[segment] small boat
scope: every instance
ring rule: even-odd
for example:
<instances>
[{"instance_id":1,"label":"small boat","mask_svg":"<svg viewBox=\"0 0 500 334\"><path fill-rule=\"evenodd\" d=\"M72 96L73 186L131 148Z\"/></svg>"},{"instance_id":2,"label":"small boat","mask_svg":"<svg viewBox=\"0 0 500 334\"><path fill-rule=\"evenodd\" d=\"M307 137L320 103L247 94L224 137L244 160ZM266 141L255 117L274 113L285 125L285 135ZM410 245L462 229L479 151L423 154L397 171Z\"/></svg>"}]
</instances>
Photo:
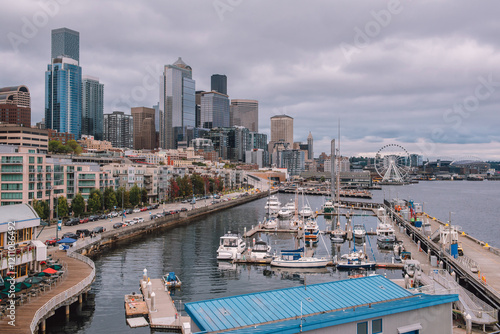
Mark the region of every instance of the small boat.
<instances>
[{"instance_id":1,"label":"small boat","mask_svg":"<svg viewBox=\"0 0 500 334\"><path fill-rule=\"evenodd\" d=\"M261 227L264 229L276 229L278 226L278 220L274 218L270 218L272 219L267 219L262 222Z\"/></svg>"},{"instance_id":2,"label":"small boat","mask_svg":"<svg viewBox=\"0 0 500 334\"><path fill-rule=\"evenodd\" d=\"M322 210L324 214L330 214L334 212L335 211L335 207L334 203L332 199L327 199L323 205L322 206Z\"/></svg>"},{"instance_id":3,"label":"small boat","mask_svg":"<svg viewBox=\"0 0 500 334\"><path fill-rule=\"evenodd\" d=\"M387 223L379 223L377 227L377 245L382 249L392 249L395 241L396 241L396 237L394 228L391 225Z\"/></svg>"},{"instance_id":4,"label":"small boat","mask_svg":"<svg viewBox=\"0 0 500 334\"><path fill-rule=\"evenodd\" d=\"M364 225L359 224L355 224L353 227L353 233L355 238L358 239L362 239L365 237L366 233L366 231Z\"/></svg>"},{"instance_id":5,"label":"small boat","mask_svg":"<svg viewBox=\"0 0 500 334\"><path fill-rule=\"evenodd\" d=\"M340 260L336 264L337 269L341 270L360 269L371 269L375 267L376 263L372 261L368 261L366 255L361 250L359 251L353 250L351 253L342 255Z\"/></svg>"},{"instance_id":6,"label":"small boat","mask_svg":"<svg viewBox=\"0 0 500 334\"><path fill-rule=\"evenodd\" d=\"M162 279L165 285L165 289L180 288L182 283L181 282L177 275L176 276L174 272L170 272L166 275L162 276Z\"/></svg>"},{"instance_id":7,"label":"small boat","mask_svg":"<svg viewBox=\"0 0 500 334\"><path fill-rule=\"evenodd\" d=\"M305 205L299 212L299 215L305 218L311 217L313 214L313 212L309 205Z\"/></svg>"},{"instance_id":8,"label":"small boat","mask_svg":"<svg viewBox=\"0 0 500 334\"><path fill-rule=\"evenodd\" d=\"M280 209L281 204L276 196L272 195L273 196L270 196L266 203L265 207L266 213L268 213L270 215L277 215Z\"/></svg>"},{"instance_id":9,"label":"small boat","mask_svg":"<svg viewBox=\"0 0 500 334\"><path fill-rule=\"evenodd\" d=\"M271 252L271 246L267 244L268 243L262 240L258 240L254 245L253 247L249 249L249 254L250 258L261 259L266 259L272 257Z\"/></svg>"},{"instance_id":10,"label":"small boat","mask_svg":"<svg viewBox=\"0 0 500 334\"><path fill-rule=\"evenodd\" d=\"M219 247L217 251L217 260L231 260L236 259L238 255L241 255L245 249L246 244L245 243L239 234L233 233L229 230L224 236L220 237L220 243Z\"/></svg>"},{"instance_id":11,"label":"small boat","mask_svg":"<svg viewBox=\"0 0 500 334\"><path fill-rule=\"evenodd\" d=\"M274 258L271 262L271 266L291 268L322 268L327 266L330 260L325 258L319 258L302 256L302 257L295 259L290 259L282 254L281 257Z\"/></svg>"},{"instance_id":12,"label":"small boat","mask_svg":"<svg viewBox=\"0 0 500 334\"><path fill-rule=\"evenodd\" d=\"M336 243L341 243L345 242L346 238L346 232L343 230L339 228L335 228L337 229L331 231L330 234L330 236L331 242Z\"/></svg>"},{"instance_id":13,"label":"small boat","mask_svg":"<svg viewBox=\"0 0 500 334\"><path fill-rule=\"evenodd\" d=\"M292 216L292 212L285 206L281 208L280 209L278 212L278 217L283 218L287 218L291 216Z\"/></svg>"},{"instance_id":14,"label":"small boat","mask_svg":"<svg viewBox=\"0 0 500 334\"><path fill-rule=\"evenodd\" d=\"M306 245L317 244L319 240L318 236L319 234L319 227L317 223L314 219L311 219L307 220L304 226L304 230L305 236L304 235Z\"/></svg>"}]
</instances>

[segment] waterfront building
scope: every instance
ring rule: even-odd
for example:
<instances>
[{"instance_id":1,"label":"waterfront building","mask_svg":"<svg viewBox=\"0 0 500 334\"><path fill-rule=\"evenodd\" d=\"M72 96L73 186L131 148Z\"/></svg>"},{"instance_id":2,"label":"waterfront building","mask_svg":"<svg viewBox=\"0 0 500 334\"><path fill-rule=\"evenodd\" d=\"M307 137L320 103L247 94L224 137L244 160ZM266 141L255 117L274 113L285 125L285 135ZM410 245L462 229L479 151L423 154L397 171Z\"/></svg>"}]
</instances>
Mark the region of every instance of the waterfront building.
<instances>
[{"instance_id":1,"label":"waterfront building","mask_svg":"<svg viewBox=\"0 0 500 334\"><path fill-rule=\"evenodd\" d=\"M79 33L75 31L65 28L52 30L51 51L51 63L49 64L45 73L45 124L46 128L73 134L76 139L80 139L82 127L82 70L79 64Z\"/></svg>"},{"instance_id":2,"label":"waterfront building","mask_svg":"<svg viewBox=\"0 0 500 334\"><path fill-rule=\"evenodd\" d=\"M151 108L143 107L136 107L131 109L131 113L133 118L133 127L134 149L144 149L151 150L155 148L156 142L155 119L155 110Z\"/></svg>"},{"instance_id":3,"label":"waterfront building","mask_svg":"<svg viewBox=\"0 0 500 334\"><path fill-rule=\"evenodd\" d=\"M148 190L148 202L151 203L158 201L158 176L159 170L157 166L153 165L129 164L120 163L120 164L114 163L103 166L102 170L114 176L116 184L116 188L123 187L127 190L130 190L136 183L139 188Z\"/></svg>"},{"instance_id":4,"label":"waterfront building","mask_svg":"<svg viewBox=\"0 0 500 334\"><path fill-rule=\"evenodd\" d=\"M228 96L218 92L213 91L211 92L206 92L201 94L201 124L203 128L211 129L218 127L230 127L229 100Z\"/></svg>"},{"instance_id":5,"label":"waterfront building","mask_svg":"<svg viewBox=\"0 0 500 334\"><path fill-rule=\"evenodd\" d=\"M75 135L67 132L58 132L57 130L47 129L49 138L49 141L56 140L60 142L61 142L62 145L66 145L67 142L71 140L75 140Z\"/></svg>"},{"instance_id":6,"label":"waterfront building","mask_svg":"<svg viewBox=\"0 0 500 334\"><path fill-rule=\"evenodd\" d=\"M305 169L305 155L304 151L296 150L281 150L277 152L277 167L282 168L286 168L291 176L300 175Z\"/></svg>"},{"instance_id":7,"label":"waterfront building","mask_svg":"<svg viewBox=\"0 0 500 334\"><path fill-rule=\"evenodd\" d=\"M8 277L13 277L18 281L22 281L30 272L39 271L41 267L40 262L47 260L47 248L44 243L36 239L37 233L40 226L40 219L34 209L29 204L19 204L11 206L0 206L0 275L4 280ZM12 241L10 232L14 234L14 240Z\"/></svg>"},{"instance_id":8,"label":"waterfront building","mask_svg":"<svg viewBox=\"0 0 500 334\"><path fill-rule=\"evenodd\" d=\"M256 100L232 99L230 109L230 126L242 126L248 128L252 132L258 132L258 101Z\"/></svg>"},{"instance_id":9,"label":"waterfront building","mask_svg":"<svg viewBox=\"0 0 500 334\"><path fill-rule=\"evenodd\" d=\"M185 310L191 318L191 331L207 333L224 331L231 332L245 332L250 328L261 333L294 333L298 332L319 333L364 333L403 333L407 334L424 333L452 333L452 313L453 303L458 301L458 295L437 295L415 294L379 275L366 277L316 284L309 284L306 288L302 286L229 297L186 303Z\"/></svg>"},{"instance_id":10,"label":"waterfront building","mask_svg":"<svg viewBox=\"0 0 500 334\"><path fill-rule=\"evenodd\" d=\"M217 74L213 74L211 77L211 91L215 91L225 95L227 95L227 76L225 75Z\"/></svg>"},{"instance_id":11,"label":"waterfront building","mask_svg":"<svg viewBox=\"0 0 500 334\"><path fill-rule=\"evenodd\" d=\"M27 126L31 126L31 107L30 94L28 89L24 84L19 86L7 87L0 88L0 122L12 124L17 124Z\"/></svg>"},{"instance_id":12,"label":"waterfront building","mask_svg":"<svg viewBox=\"0 0 500 334\"><path fill-rule=\"evenodd\" d=\"M49 132L47 130L34 128L30 127L13 124L0 124L0 144L5 145L10 145L26 147L32 148L41 153L48 153Z\"/></svg>"},{"instance_id":13,"label":"waterfront building","mask_svg":"<svg viewBox=\"0 0 500 334\"><path fill-rule=\"evenodd\" d=\"M176 133L181 133L183 137L186 127L195 127L196 108L195 95L195 80L192 79L192 68L179 58L173 65L165 65L163 75L160 81L160 101L159 105L160 123L160 135L159 144L161 148L171 149L176 148L178 139L174 133L174 128L178 128ZM187 140L182 138L185 142Z\"/></svg>"},{"instance_id":14,"label":"waterfront building","mask_svg":"<svg viewBox=\"0 0 500 334\"><path fill-rule=\"evenodd\" d=\"M309 134L307 138L307 148L308 154L307 158L308 160L312 160L314 159L313 144L313 137L311 132L309 132Z\"/></svg>"},{"instance_id":15,"label":"waterfront building","mask_svg":"<svg viewBox=\"0 0 500 334\"><path fill-rule=\"evenodd\" d=\"M131 115L124 114L124 112L118 111L113 111L113 113L104 115L104 140L111 142L112 146L116 148L133 148L133 119Z\"/></svg>"},{"instance_id":16,"label":"waterfront building","mask_svg":"<svg viewBox=\"0 0 500 334\"><path fill-rule=\"evenodd\" d=\"M104 85L100 83L98 78L87 76L83 76L82 85L82 135L89 135L93 136L98 140L103 140L103 119Z\"/></svg>"}]
</instances>

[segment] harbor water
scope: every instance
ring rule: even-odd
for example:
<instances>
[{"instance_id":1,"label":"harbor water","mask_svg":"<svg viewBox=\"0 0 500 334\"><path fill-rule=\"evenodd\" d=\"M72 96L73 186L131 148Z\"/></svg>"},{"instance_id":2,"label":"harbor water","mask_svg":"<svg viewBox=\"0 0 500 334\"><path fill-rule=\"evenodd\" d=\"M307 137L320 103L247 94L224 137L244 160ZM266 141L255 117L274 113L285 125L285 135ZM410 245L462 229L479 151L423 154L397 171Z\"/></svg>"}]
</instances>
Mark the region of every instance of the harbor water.
<instances>
[{"instance_id":1,"label":"harbor water","mask_svg":"<svg viewBox=\"0 0 500 334\"><path fill-rule=\"evenodd\" d=\"M183 303L282 288L299 286L348 278L348 272L341 272L331 268L320 270L297 270L277 269L263 265L234 265L228 262L216 261L216 254L220 236L229 231L243 233L245 226L248 230L265 216L264 207L266 199L260 199L213 215L185 226L163 231L123 243L95 259L96 269L96 280L86 302L80 307L73 304L69 320L65 318L64 312L59 312L47 322L47 333L151 333L148 327L131 329L126 325L123 296L132 292L137 292L143 269L147 268L149 277L158 278L172 270L182 279L182 289L175 291L172 296L178 308L182 309ZM496 223L498 208L494 206L500 194L500 183L490 182L442 182L437 181L397 187L384 186L383 190L373 191L374 201L380 202L385 198L396 198L411 199L424 204L425 211L442 220L448 220L448 212L452 210L452 222L462 226L465 231L493 245L498 244L499 229ZM362 243L357 244L345 242L339 249L325 237L315 248L317 256L331 256L337 253L343 254L355 248L363 247ZM292 234L272 234L259 236L269 242L274 250L292 248L296 245ZM371 260L374 255L378 262L392 262L392 252L377 250L376 237L372 236L366 242L367 252ZM353 224L364 224L368 232L376 228L376 217L358 214L353 219ZM324 198L317 196L305 196L313 210L319 210ZM317 220L321 230L332 229L332 221L320 216ZM390 278L401 278L400 270L376 270ZM279 198L283 204L294 196L280 193ZM346 222L342 219L342 228ZM299 206L303 203L299 198ZM249 238L248 243L254 242Z\"/></svg>"}]
</instances>

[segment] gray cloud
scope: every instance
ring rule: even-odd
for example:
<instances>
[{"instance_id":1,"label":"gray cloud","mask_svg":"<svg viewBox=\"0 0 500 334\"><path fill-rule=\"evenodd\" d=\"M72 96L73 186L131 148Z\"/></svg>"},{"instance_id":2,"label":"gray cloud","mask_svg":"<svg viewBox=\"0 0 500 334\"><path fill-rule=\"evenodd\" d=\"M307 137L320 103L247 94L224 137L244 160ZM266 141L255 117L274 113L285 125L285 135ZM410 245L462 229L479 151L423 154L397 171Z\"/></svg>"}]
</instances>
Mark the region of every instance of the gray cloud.
<instances>
[{"instance_id":1,"label":"gray cloud","mask_svg":"<svg viewBox=\"0 0 500 334\"><path fill-rule=\"evenodd\" d=\"M284 112L295 118L295 141L304 141L311 130L315 139L315 152L329 151L329 140L337 136L337 123L341 120L343 153L350 155L374 153L385 143L400 143L409 150L431 156L449 155L462 150L491 159L499 159L498 110L500 102L500 84L470 112L453 112L453 107L474 96L481 77L500 82L498 32L500 24L496 18L500 5L493 1L485 1L479 6L473 2L433 1L401 2L396 13L384 18L393 1L311 1L152 1L148 2L120 1L67 1L24 43L18 45L19 52L13 52L8 36L13 33L22 36L23 27L41 11L43 3L54 3L58 0L31 1L23 0L11 4L0 15L2 30L0 37L0 85L28 84L32 95L33 122L42 120L44 107L44 72L50 60L50 30L65 26L80 32L80 61L84 74L96 76L105 84L105 112L111 112L116 102L141 90L146 95L130 99L129 104L151 106L159 100L155 81L161 73L162 66L173 62L180 56L192 67L198 90L210 89L210 74L219 73L228 75L228 91L231 98L247 98L260 100L260 130L269 133L269 116ZM340 46L342 42L352 45L355 51L348 61ZM360 30L369 40L359 48L355 46ZM226 11L217 10L213 4L227 4ZM365 29L378 25L378 32Z\"/></svg>"}]
</instances>

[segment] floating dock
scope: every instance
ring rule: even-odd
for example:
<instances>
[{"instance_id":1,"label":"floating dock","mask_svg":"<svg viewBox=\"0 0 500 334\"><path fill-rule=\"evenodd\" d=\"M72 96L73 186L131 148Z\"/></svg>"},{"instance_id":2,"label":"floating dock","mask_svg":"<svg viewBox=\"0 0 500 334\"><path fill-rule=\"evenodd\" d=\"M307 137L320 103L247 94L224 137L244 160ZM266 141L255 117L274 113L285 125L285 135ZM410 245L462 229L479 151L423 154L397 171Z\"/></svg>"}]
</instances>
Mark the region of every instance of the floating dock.
<instances>
[{"instance_id":1,"label":"floating dock","mask_svg":"<svg viewBox=\"0 0 500 334\"><path fill-rule=\"evenodd\" d=\"M124 299L126 317L128 318L148 316L148 308L146 303L142 294L131 294L129 295L125 295L125 301Z\"/></svg>"}]
</instances>

